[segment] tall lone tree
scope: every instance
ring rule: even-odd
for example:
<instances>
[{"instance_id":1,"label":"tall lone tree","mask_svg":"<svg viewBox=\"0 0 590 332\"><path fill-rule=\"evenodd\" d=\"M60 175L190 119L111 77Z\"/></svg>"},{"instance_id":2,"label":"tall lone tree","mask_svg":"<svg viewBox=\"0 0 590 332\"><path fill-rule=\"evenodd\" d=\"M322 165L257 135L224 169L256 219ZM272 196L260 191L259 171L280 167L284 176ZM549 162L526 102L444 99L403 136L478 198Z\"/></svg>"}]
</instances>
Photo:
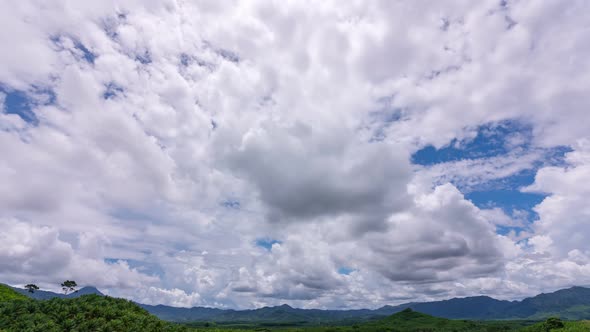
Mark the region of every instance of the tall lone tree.
<instances>
[{"instance_id":1,"label":"tall lone tree","mask_svg":"<svg viewBox=\"0 0 590 332\"><path fill-rule=\"evenodd\" d=\"M61 285L62 288L66 296L69 292L75 291L77 284L75 281L71 280L65 280Z\"/></svg>"},{"instance_id":2,"label":"tall lone tree","mask_svg":"<svg viewBox=\"0 0 590 332\"><path fill-rule=\"evenodd\" d=\"M28 284L23 287L28 290L28 292L32 293L36 292L34 291L39 289L39 287L37 285L33 284Z\"/></svg>"}]
</instances>

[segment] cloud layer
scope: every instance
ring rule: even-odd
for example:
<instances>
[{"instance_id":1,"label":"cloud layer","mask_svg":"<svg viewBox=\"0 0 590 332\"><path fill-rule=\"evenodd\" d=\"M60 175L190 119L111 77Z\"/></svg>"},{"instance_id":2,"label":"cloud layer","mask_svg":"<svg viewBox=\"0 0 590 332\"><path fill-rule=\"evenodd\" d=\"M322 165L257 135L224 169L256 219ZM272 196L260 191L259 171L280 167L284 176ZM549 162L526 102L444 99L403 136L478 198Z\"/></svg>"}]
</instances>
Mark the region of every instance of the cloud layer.
<instances>
[{"instance_id":1,"label":"cloud layer","mask_svg":"<svg viewBox=\"0 0 590 332\"><path fill-rule=\"evenodd\" d=\"M35 1L10 1L0 4L0 17L7 27L0 32L0 44L11 46L0 54L0 183L0 281L15 284L37 283L52 288L67 277L140 302L244 308L284 303L305 307L376 307L385 304L479 294L516 298L565 286L590 284L590 248L584 236L590 233L590 213L584 205L590 173L587 84L590 80L587 17L590 7L586 1L458 1L436 4L424 1L281 2L137 1L82 3L57 0L42 4ZM540 203L525 211L492 201L485 205L470 199L469 193L509 187L515 192L541 193ZM413 156L428 145L435 151L451 147L461 157L417 165ZM531 175L527 183L514 181L524 173ZM497 141L493 149L477 142Z\"/></svg>"}]
</instances>

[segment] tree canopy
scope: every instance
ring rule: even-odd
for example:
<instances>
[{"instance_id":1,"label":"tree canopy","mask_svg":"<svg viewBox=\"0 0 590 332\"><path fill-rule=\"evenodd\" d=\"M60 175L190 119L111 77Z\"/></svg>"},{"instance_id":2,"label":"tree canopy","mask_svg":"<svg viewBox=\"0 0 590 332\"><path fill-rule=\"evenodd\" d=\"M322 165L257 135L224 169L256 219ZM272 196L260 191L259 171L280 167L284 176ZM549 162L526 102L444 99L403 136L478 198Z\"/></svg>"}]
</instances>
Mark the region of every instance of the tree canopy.
<instances>
[{"instance_id":1,"label":"tree canopy","mask_svg":"<svg viewBox=\"0 0 590 332\"><path fill-rule=\"evenodd\" d=\"M36 292L34 291L39 289L39 287L37 285L33 284L28 284L23 287L28 290L28 292L32 293Z\"/></svg>"},{"instance_id":2,"label":"tree canopy","mask_svg":"<svg viewBox=\"0 0 590 332\"><path fill-rule=\"evenodd\" d=\"M75 281L71 280L65 280L61 285L61 286L63 290L66 295L70 292L75 291L77 284Z\"/></svg>"}]
</instances>

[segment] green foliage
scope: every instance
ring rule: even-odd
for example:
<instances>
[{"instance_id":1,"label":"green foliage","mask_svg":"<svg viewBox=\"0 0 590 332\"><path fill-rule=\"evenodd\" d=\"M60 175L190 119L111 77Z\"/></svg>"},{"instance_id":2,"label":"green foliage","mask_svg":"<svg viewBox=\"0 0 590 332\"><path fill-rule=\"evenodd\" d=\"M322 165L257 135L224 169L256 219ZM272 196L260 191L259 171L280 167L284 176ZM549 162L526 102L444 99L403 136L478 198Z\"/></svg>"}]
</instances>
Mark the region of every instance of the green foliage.
<instances>
[{"instance_id":1,"label":"green foliage","mask_svg":"<svg viewBox=\"0 0 590 332\"><path fill-rule=\"evenodd\" d=\"M564 327L564 323L558 318L553 317L546 320L545 324L549 330L554 329L562 328Z\"/></svg>"},{"instance_id":2,"label":"green foliage","mask_svg":"<svg viewBox=\"0 0 590 332\"><path fill-rule=\"evenodd\" d=\"M586 332L590 331L590 321L579 321L575 322L569 321L563 322L557 318L550 318L543 322L525 328L520 331L522 332Z\"/></svg>"},{"instance_id":3,"label":"green foliage","mask_svg":"<svg viewBox=\"0 0 590 332\"><path fill-rule=\"evenodd\" d=\"M538 312L528 318L539 321L551 317L560 317L566 320L582 320L590 318L590 305L576 305L569 307L560 309L556 308L550 311L544 311Z\"/></svg>"},{"instance_id":4,"label":"green foliage","mask_svg":"<svg viewBox=\"0 0 590 332\"><path fill-rule=\"evenodd\" d=\"M266 327L259 325L242 326L232 325L229 330L230 325L225 325L218 324L218 328L206 328L202 325L199 326L198 331L270 331L296 332L510 332L517 332L522 326L523 322L518 321L510 322L483 322L460 320L450 320L431 316L408 309L383 319L362 323L358 323L347 326L311 326L293 327L278 326ZM225 327L226 329L218 329L219 325Z\"/></svg>"},{"instance_id":5,"label":"green foliage","mask_svg":"<svg viewBox=\"0 0 590 332\"><path fill-rule=\"evenodd\" d=\"M410 309L406 309L398 313L372 323L363 324L360 329L362 331L381 331L404 332L472 332L500 332L514 330L511 326L495 323L487 323L465 320L453 320L435 317L417 312Z\"/></svg>"},{"instance_id":6,"label":"green foliage","mask_svg":"<svg viewBox=\"0 0 590 332\"><path fill-rule=\"evenodd\" d=\"M64 299L56 298L44 301L26 300L14 300L0 303L0 331L25 331L34 332L75 331L79 332L90 331L162 331L166 332L187 331L188 328L162 321L130 301L95 295L86 295L81 297L72 299Z\"/></svg>"},{"instance_id":7,"label":"green foliage","mask_svg":"<svg viewBox=\"0 0 590 332\"><path fill-rule=\"evenodd\" d=\"M25 300L29 299L27 297L23 295L18 293L6 285L0 284L0 303L3 302L17 300Z\"/></svg>"}]
</instances>

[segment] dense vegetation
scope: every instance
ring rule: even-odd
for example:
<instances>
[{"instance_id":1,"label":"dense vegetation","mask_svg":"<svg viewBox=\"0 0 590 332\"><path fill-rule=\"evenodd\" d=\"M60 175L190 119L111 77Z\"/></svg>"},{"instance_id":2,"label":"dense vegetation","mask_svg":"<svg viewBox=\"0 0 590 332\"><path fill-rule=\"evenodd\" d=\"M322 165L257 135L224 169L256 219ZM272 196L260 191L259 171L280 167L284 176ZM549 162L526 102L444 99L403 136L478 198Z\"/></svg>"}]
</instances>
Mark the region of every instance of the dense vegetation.
<instances>
[{"instance_id":1,"label":"dense vegetation","mask_svg":"<svg viewBox=\"0 0 590 332\"><path fill-rule=\"evenodd\" d=\"M518 332L590 332L590 321L561 321L557 319L549 319L544 322L533 325L522 329Z\"/></svg>"},{"instance_id":2,"label":"dense vegetation","mask_svg":"<svg viewBox=\"0 0 590 332\"><path fill-rule=\"evenodd\" d=\"M279 330L293 332L499 332L518 331L522 326L522 322L479 322L463 320L452 320L430 316L408 309L403 311L381 319L345 326L327 326L290 328L274 326L270 327L259 326L249 328L259 331L272 331Z\"/></svg>"},{"instance_id":3,"label":"dense vegetation","mask_svg":"<svg viewBox=\"0 0 590 332\"><path fill-rule=\"evenodd\" d=\"M0 285L0 303L3 302L17 300L25 300L28 298L27 297L23 295L16 292L10 288L1 284Z\"/></svg>"},{"instance_id":4,"label":"dense vegetation","mask_svg":"<svg viewBox=\"0 0 590 332\"><path fill-rule=\"evenodd\" d=\"M588 332L588 325L584 322L562 322L558 319L553 319L530 326L523 326L530 323L523 321L484 321L452 320L430 316L408 309L385 318L363 323L346 326L291 327L250 325L233 325L231 330L228 325L221 325L222 329L217 327L200 325L199 330L212 331L242 331L246 330L261 331L306 332L583 332Z\"/></svg>"},{"instance_id":5,"label":"dense vegetation","mask_svg":"<svg viewBox=\"0 0 590 332\"><path fill-rule=\"evenodd\" d=\"M410 308L373 323L367 323L368 327L374 324L377 328L374 331L430 331L451 332L474 331L488 332L510 331L514 329L514 326L507 323L502 324L493 322L486 323L464 320L453 320L435 317L414 311Z\"/></svg>"},{"instance_id":6,"label":"dense vegetation","mask_svg":"<svg viewBox=\"0 0 590 332\"><path fill-rule=\"evenodd\" d=\"M77 298L65 299L57 298L43 301L31 300L5 286L0 285L0 331L55 332L64 331L185 331L189 328L162 321L130 301L95 295L85 295Z\"/></svg>"}]
</instances>

